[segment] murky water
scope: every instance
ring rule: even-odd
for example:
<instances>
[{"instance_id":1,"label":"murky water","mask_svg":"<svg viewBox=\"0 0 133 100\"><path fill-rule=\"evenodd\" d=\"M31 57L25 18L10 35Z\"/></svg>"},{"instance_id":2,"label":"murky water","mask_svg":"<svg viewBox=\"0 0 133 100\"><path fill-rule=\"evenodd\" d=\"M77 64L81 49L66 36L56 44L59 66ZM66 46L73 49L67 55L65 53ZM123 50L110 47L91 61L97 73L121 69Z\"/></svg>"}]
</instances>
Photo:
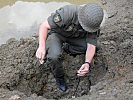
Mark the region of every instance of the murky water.
<instances>
[{"instance_id":1,"label":"murky water","mask_svg":"<svg viewBox=\"0 0 133 100\"><path fill-rule=\"evenodd\" d=\"M57 2L69 2L75 4L81 4L91 2L100 2L100 0L22 0L20 1L34 2L45 2L45 3L54 1ZM12 5L13 4L17 1L19 0L0 0L0 7L2 7L6 5Z\"/></svg>"},{"instance_id":2,"label":"murky water","mask_svg":"<svg viewBox=\"0 0 133 100\"><path fill-rule=\"evenodd\" d=\"M89 0L91 1L85 0L54 0L57 1L61 1L59 2L48 2L53 0L40 0L43 2L28 2L24 0L23 1L11 0L2 0L4 1L0 1L0 6L5 6L0 9L0 44L2 44L6 42L9 38L14 38L18 39L22 37L31 37L33 35L38 33L38 30L39 26L43 20L44 21L51 13L51 12L55 12L54 11L62 6L70 4L70 3L81 4L83 4L89 2L98 2L98 0ZM64 1L68 1L68 2L62 2ZM6 5L6 4L10 4L11 5Z\"/></svg>"}]
</instances>

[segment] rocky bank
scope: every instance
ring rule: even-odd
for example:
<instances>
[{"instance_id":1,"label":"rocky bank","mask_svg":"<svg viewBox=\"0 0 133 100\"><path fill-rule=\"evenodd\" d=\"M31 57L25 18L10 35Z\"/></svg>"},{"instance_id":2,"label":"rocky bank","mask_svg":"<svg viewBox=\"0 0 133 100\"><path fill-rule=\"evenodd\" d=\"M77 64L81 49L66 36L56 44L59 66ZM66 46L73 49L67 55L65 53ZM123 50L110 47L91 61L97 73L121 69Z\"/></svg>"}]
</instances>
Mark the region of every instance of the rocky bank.
<instances>
[{"instance_id":1,"label":"rocky bank","mask_svg":"<svg viewBox=\"0 0 133 100\"><path fill-rule=\"evenodd\" d=\"M101 49L97 53L94 58L89 74L82 78L77 91L76 98L72 100L133 100L133 11L132 13L133 5L133 0L108 0L102 2L108 14L108 18L105 23L101 30L101 34L99 38L99 42L101 43ZM33 37L29 39L20 39L19 41L14 39L9 39L6 44L0 45L0 100L35 100L58 99L62 99L66 100L71 99L73 93L78 80L75 74L77 69L81 66L84 61L84 55L79 55L75 57L69 55L65 53L63 55L63 67L65 70L65 75L67 83L69 88L67 92L63 93L59 92L56 86L55 81L51 73L50 68L46 61L42 66L35 57L35 53L38 46L38 42L36 37Z\"/></svg>"}]
</instances>

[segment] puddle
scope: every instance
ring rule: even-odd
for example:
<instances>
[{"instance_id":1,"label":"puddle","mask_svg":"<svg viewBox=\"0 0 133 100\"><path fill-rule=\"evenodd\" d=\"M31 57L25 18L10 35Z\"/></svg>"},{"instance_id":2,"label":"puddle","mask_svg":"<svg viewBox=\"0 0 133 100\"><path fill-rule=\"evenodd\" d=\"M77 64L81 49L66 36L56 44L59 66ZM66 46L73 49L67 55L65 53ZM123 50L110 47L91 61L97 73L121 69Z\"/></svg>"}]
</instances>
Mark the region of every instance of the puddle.
<instances>
[{"instance_id":1,"label":"puddle","mask_svg":"<svg viewBox=\"0 0 133 100\"><path fill-rule=\"evenodd\" d=\"M67 2L49 2L48 1L50 0L46 0L48 3L40 2L30 2L18 1L14 4L10 6L11 5L8 5L0 9L0 27L0 45L4 43L10 38L14 38L19 39L23 37L30 37L38 33L38 29L41 23L53 12L57 9L65 5L71 4ZM77 1L77 3L81 4L81 2ZM83 0L82 3L86 1L88 0ZM97 0L91 0L95 2ZM12 1L14 2L16 0ZM71 1L73 0L68 0ZM73 1L74 3L74 0Z\"/></svg>"},{"instance_id":2,"label":"puddle","mask_svg":"<svg viewBox=\"0 0 133 100\"><path fill-rule=\"evenodd\" d=\"M84 4L90 2L97 2L97 3L102 1L100 0L22 0L20 1L34 2L46 2L44 3L51 2L68 2L74 4ZM15 3L15 2L19 0L3 0L1 1L0 2L0 7L3 7L7 5L11 5Z\"/></svg>"},{"instance_id":3,"label":"puddle","mask_svg":"<svg viewBox=\"0 0 133 100\"><path fill-rule=\"evenodd\" d=\"M71 3L63 2L51 2L47 3L35 2L27 2L17 1L14 5L10 6L9 5L4 7L0 9L0 28L0 44L5 43L6 40L12 37L12 38L14 37L18 39L21 37L29 37L33 35L35 33L37 33L38 29L39 26L41 22L47 18L51 13L51 12L55 12L54 11L62 6L70 4Z\"/></svg>"}]
</instances>

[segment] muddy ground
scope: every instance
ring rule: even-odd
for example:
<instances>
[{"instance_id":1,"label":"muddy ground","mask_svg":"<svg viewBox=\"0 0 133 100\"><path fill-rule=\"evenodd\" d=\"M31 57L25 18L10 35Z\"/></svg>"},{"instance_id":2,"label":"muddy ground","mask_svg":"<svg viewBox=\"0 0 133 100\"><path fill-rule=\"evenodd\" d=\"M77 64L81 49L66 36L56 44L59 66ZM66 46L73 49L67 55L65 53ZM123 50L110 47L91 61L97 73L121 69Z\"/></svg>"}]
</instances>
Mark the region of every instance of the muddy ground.
<instances>
[{"instance_id":1,"label":"muddy ground","mask_svg":"<svg viewBox=\"0 0 133 100\"><path fill-rule=\"evenodd\" d=\"M99 42L101 43L101 49L97 53L94 58L89 74L82 78L77 91L75 100L133 100L133 11L132 13L133 5L133 0L107 0L102 2L107 10L108 15L108 19L104 25L101 29L101 34L99 38ZM46 61L42 66L35 57L35 53L38 46L37 37L33 37L30 39L23 39L19 40L11 39L7 41L7 43L0 46L0 100L47 100L44 98L51 99L62 99L66 100L71 99L73 93L78 80L75 75L77 69L81 66L84 61L84 55L79 55L75 57L69 55L65 53L63 55L63 67L65 70L65 75L68 86L68 91L65 93L60 93L56 87L55 81L51 73L50 68Z\"/></svg>"}]
</instances>

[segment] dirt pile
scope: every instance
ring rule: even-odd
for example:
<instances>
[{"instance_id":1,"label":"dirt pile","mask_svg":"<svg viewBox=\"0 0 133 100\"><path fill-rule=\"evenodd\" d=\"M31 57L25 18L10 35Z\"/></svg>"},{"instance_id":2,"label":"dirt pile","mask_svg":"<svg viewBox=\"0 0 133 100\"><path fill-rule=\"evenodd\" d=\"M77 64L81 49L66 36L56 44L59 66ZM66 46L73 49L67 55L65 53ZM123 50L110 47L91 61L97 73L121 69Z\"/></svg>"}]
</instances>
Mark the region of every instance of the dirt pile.
<instances>
[{"instance_id":1,"label":"dirt pile","mask_svg":"<svg viewBox=\"0 0 133 100\"><path fill-rule=\"evenodd\" d=\"M64 53L64 55L62 59L66 59L63 62L63 66L65 70L67 82L69 88L67 92L65 93L61 93L57 90L55 82L49 66L50 66L47 62L42 65L39 62L36 58L35 55L36 50L38 46L37 39L35 38L31 38L33 39L22 39L19 41L14 40L16 39L11 39L7 41L7 43L1 46L0 51L0 66L1 64L0 71L1 79L0 83L0 87L6 89L11 90L9 91L17 90L24 93L26 96L30 96L34 93L43 97L51 99L67 98L71 98L74 90L77 83L76 70L81 66L84 61L84 55L79 55L75 57L71 56L68 55ZM89 75L81 79L80 86L78 89L77 96L81 96L85 94L88 94L90 86L90 84L95 85L98 80L99 79L103 77L107 70L107 68L105 64L105 58L103 58L101 54L95 56L96 59L93 62L92 66L92 70ZM99 76L98 73L102 73Z\"/></svg>"},{"instance_id":2,"label":"dirt pile","mask_svg":"<svg viewBox=\"0 0 133 100\"><path fill-rule=\"evenodd\" d=\"M109 17L105 24L101 30L101 36L99 37L99 41L101 44L101 50L95 55L90 72L87 76L82 79L78 88L77 97L75 100L106 100L110 99L111 100L133 100L133 26L132 28L133 22L133 11L132 13L133 1L131 0L122 0L120 1L106 0L106 4L107 10ZM84 55L79 55L75 57L68 55L64 53L63 58L63 66L65 70L67 82L69 88L66 93L61 93L57 90L54 78L50 71L50 67L47 64L41 65L35 57L35 53L38 46L37 38L33 37L30 39L22 39L19 41L12 39L8 40L7 43L0 46L0 100L41 100L45 100L45 98L52 99L62 99L67 98L66 100L70 98L70 100L76 85L77 82L75 74L77 69L81 66L84 60Z\"/></svg>"}]
</instances>

